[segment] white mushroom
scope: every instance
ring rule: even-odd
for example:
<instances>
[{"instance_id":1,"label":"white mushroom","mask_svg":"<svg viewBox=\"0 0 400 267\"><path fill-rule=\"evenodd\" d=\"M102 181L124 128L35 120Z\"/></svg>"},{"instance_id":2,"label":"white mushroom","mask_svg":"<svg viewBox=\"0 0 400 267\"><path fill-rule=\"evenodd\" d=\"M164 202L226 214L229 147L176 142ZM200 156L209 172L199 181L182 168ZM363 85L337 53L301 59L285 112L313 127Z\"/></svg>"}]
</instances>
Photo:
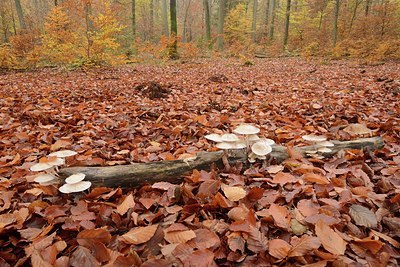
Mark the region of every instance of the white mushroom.
<instances>
[{"instance_id":1,"label":"white mushroom","mask_svg":"<svg viewBox=\"0 0 400 267\"><path fill-rule=\"evenodd\" d=\"M258 139L260 140L256 142L261 142L267 145L271 146L275 144L275 141L271 139L265 138L260 138L262 139Z\"/></svg>"},{"instance_id":2,"label":"white mushroom","mask_svg":"<svg viewBox=\"0 0 400 267\"><path fill-rule=\"evenodd\" d=\"M50 182L56 179L56 177L50 174L49 174L45 173L47 174L39 174L39 175L35 177L34 181L40 184L42 184Z\"/></svg>"},{"instance_id":3,"label":"white mushroom","mask_svg":"<svg viewBox=\"0 0 400 267\"><path fill-rule=\"evenodd\" d=\"M53 152L49 154L50 157L57 156L55 157L61 158L68 157L72 156L77 155L77 152L70 150L60 150L62 151Z\"/></svg>"},{"instance_id":4,"label":"white mushroom","mask_svg":"<svg viewBox=\"0 0 400 267\"><path fill-rule=\"evenodd\" d=\"M224 142L236 142L240 141L239 137L237 135L233 134L224 134L221 136L221 140Z\"/></svg>"},{"instance_id":5,"label":"white mushroom","mask_svg":"<svg viewBox=\"0 0 400 267\"><path fill-rule=\"evenodd\" d=\"M222 142L221 136L218 134L212 133L214 134L210 134L203 136L208 140L216 142Z\"/></svg>"},{"instance_id":6,"label":"white mushroom","mask_svg":"<svg viewBox=\"0 0 400 267\"><path fill-rule=\"evenodd\" d=\"M91 182L89 181L82 181L77 183L71 184L65 184L59 188L59 191L63 193L72 193L81 192L90 188L91 184Z\"/></svg>"},{"instance_id":7,"label":"white mushroom","mask_svg":"<svg viewBox=\"0 0 400 267\"><path fill-rule=\"evenodd\" d=\"M68 184L73 184L83 181L85 177L85 174L81 173L76 173L78 174L74 174L65 179L65 182Z\"/></svg>"},{"instance_id":8,"label":"white mushroom","mask_svg":"<svg viewBox=\"0 0 400 267\"><path fill-rule=\"evenodd\" d=\"M264 156L272 152L272 147L264 142L256 142L251 146L251 150L255 155L260 156Z\"/></svg>"},{"instance_id":9,"label":"white mushroom","mask_svg":"<svg viewBox=\"0 0 400 267\"><path fill-rule=\"evenodd\" d=\"M52 165L48 163L39 163L41 162L37 163L31 166L30 169L32 171L42 171L47 170L53 168L53 165Z\"/></svg>"},{"instance_id":10,"label":"white mushroom","mask_svg":"<svg viewBox=\"0 0 400 267\"><path fill-rule=\"evenodd\" d=\"M246 147L246 145L242 142L238 141L240 142L221 142L216 144L216 147L220 149L226 150L231 149L242 149Z\"/></svg>"},{"instance_id":11,"label":"white mushroom","mask_svg":"<svg viewBox=\"0 0 400 267\"><path fill-rule=\"evenodd\" d=\"M325 141L328 139L324 136L310 135L305 135L301 137L303 138L303 139L310 142L320 142Z\"/></svg>"},{"instance_id":12,"label":"white mushroom","mask_svg":"<svg viewBox=\"0 0 400 267\"><path fill-rule=\"evenodd\" d=\"M46 164L48 164L52 166L59 166L65 164L65 159L63 158L55 158L54 160L46 162L48 163Z\"/></svg>"},{"instance_id":13,"label":"white mushroom","mask_svg":"<svg viewBox=\"0 0 400 267\"><path fill-rule=\"evenodd\" d=\"M248 135L252 135L256 134L260 132L260 130L259 128L249 124L244 124L240 125L232 131L237 134Z\"/></svg>"},{"instance_id":14,"label":"white mushroom","mask_svg":"<svg viewBox=\"0 0 400 267\"><path fill-rule=\"evenodd\" d=\"M334 144L332 142L326 141L321 141L323 142L318 142L317 141L316 146L321 147L334 147Z\"/></svg>"},{"instance_id":15,"label":"white mushroom","mask_svg":"<svg viewBox=\"0 0 400 267\"><path fill-rule=\"evenodd\" d=\"M251 134L247 136L247 140L251 142L257 141L261 139L260 138L258 135L254 134Z\"/></svg>"},{"instance_id":16,"label":"white mushroom","mask_svg":"<svg viewBox=\"0 0 400 267\"><path fill-rule=\"evenodd\" d=\"M333 152L332 151L332 150L326 147L320 147L322 148L318 148L318 152L325 153Z\"/></svg>"}]
</instances>

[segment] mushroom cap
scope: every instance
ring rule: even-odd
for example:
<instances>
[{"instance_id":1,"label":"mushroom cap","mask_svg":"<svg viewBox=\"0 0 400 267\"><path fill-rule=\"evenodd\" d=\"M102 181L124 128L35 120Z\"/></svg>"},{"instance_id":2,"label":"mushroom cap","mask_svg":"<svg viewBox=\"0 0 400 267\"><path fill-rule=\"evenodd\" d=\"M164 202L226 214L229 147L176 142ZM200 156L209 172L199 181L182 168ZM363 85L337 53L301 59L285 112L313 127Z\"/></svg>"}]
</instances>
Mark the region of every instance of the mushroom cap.
<instances>
[{"instance_id":1,"label":"mushroom cap","mask_svg":"<svg viewBox=\"0 0 400 267\"><path fill-rule=\"evenodd\" d=\"M262 142L266 144L267 145L271 146L275 144L275 141L271 139L266 138L262 138L258 141L256 142Z\"/></svg>"},{"instance_id":2,"label":"mushroom cap","mask_svg":"<svg viewBox=\"0 0 400 267\"><path fill-rule=\"evenodd\" d=\"M42 173L35 177L34 181L40 184L47 183L56 179L56 177L50 174L44 174Z\"/></svg>"},{"instance_id":3,"label":"mushroom cap","mask_svg":"<svg viewBox=\"0 0 400 267\"><path fill-rule=\"evenodd\" d=\"M58 158L58 157L54 159L54 160L46 162L49 164L53 166L59 166L65 164L65 159L63 158Z\"/></svg>"},{"instance_id":4,"label":"mushroom cap","mask_svg":"<svg viewBox=\"0 0 400 267\"><path fill-rule=\"evenodd\" d=\"M321 142L317 142L316 144L317 146L326 147L334 147L334 144L331 142L327 141L323 141Z\"/></svg>"},{"instance_id":5,"label":"mushroom cap","mask_svg":"<svg viewBox=\"0 0 400 267\"><path fill-rule=\"evenodd\" d=\"M251 142L255 141L260 140L260 137L256 134L251 134L247 136L247 140Z\"/></svg>"},{"instance_id":6,"label":"mushroom cap","mask_svg":"<svg viewBox=\"0 0 400 267\"><path fill-rule=\"evenodd\" d=\"M235 142L240 141L239 137L237 135L233 134L223 134L221 137L222 142Z\"/></svg>"},{"instance_id":7,"label":"mushroom cap","mask_svg":"<svg viewBox=\"0 0 400 267\"><path fill-rule=\"evenodd\" d=\"M239 134L245 135L256 134L260 132L260 130L259 128L254 126L250 124L241 124L233 130L234 133Z\"/></svg>"},{"instance_id":8,"label":"mushroom cap","mask_svg":"<svg viewBox=\"0 0 400 267\"><path fill-rule=\"evenodd\" d=\"M305 151L306 154L316 154L319 152L316 150L308 150L310 151Z\"/></svg>"},{"instance_id":9,"label":"mushroom cap","mask_svg":"<svg viewBox=\"0 0 400 267\"><path fill-rule=\"evenodd\" d=\"M318 152L325 153L333 152L332 151L332 150L326 147L320 147L322 148L318 148Z\"/></svg>"},{"instance_id":10,"label":"mushroom cap","mask_svg":"<svg viewBox=\"0 0 400 267\"><path fill-rule=\"evenodd\" d=\"M246 144L244 142L240 141L236 142L221 142L216 144L216 147L220 149L241 149L246 148Z\"/></svg>"},{"instance_id":11,"label":"mushroom cap","mask_svg":"<svg viewBox=\"0 0 400 267\"><path fill-rule=\"evenodd\" d=\"M303 138L303 139L310 142L320 142L325 141L328 139L324 136L310 135L305 135L301 137Z\"/></svg>"},{"instance_id":12,"label":"mushroom cap","mask_svg":"<svg viewBox=\"0 0 400 267\"><path fill-rule=\"evenodd\" d=\"M221 135L214 133L210 134L203 136L208 140L216 142L222 142Z\"/></svg>"},{"instance_id":13,"label":"mushroom cap","mask_svg":"<svg viewBox=\"0 0 400 267\"><path fill-rule=\"evenodd\" d=\"M272 147L264 142L256 142L251 146L251 150L255 155L260 156L264 156L272 152Z\"/></svg>"},{"instance_id":14,"label":"mushroom cap","mask_svg":"<svg viewBox=\"0 0 400 267\"><path fill-rule=\"evenodd\" d=\"M70 193L81 192L91 187L91 182L89 181L80 181L80 182L72 184L66 184L62 185L59 189L60 192L65 193Z\"/></svg>"},{"instance_id":15,"label":"mushroom cap","mask_svg":"<svg viewBox=\"0 0 400 267\"><path fill-rule=\"evenodd\" d=\"M52 168L53 168L54 165L52 165L48 163L39 163L41 162L37 163L31 166L30 169L32 171L41 171L46 170Z\"/></svg>"},{"instance_id":16,"label":"mushroom cap","mask_svg":"<svg viewBox=\"0 0 400 267\"><path fill-rule=\"evenodd\" d=\"M59 151L50 153L49 156L51 157L55 156L59 158L61 158L77 155L78 153L74 151L70 150L61 150Z\"/></svg>"},{"instance_id":17,"label":"mushroom cap","mask_svg":"<svg viewBox=\"0 0 400 267\"><path fill-rule=\"evenodd\" d=\"M354 123L356 124L350 124L345 128L342 130L352 135L359 135L370 134L372 133L371 129L367 128L364 124Z\"/></svg>"},{"instance_id":18,"label":"mushroom cap","mask_svg":"<svg viewBox=\"0 0 400 267\"><path fill-rule=\"evenodd\" d=\"M65 182L68 184L73 184L83 181L85 177L85 174L81 173L76 173L78 174L74 174L65 179Z\"/></svg>"}]
</instances>

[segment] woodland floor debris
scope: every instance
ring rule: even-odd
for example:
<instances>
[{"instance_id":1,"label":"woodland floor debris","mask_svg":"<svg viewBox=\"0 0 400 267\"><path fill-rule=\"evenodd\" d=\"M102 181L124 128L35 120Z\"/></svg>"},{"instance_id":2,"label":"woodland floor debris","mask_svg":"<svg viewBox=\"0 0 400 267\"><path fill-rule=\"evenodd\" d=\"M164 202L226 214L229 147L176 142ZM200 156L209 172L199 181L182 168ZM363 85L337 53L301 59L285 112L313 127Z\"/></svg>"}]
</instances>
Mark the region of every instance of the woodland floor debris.
<instances>
[{"instance_id":1,"label":"woodland floor debris","mask_svg":"<svg viewBox=\"0 0 400 267\"><path fill-rule=\"evenodd\" d=\"M400 257L399 209L400 195L400 116L398 95L391 93L377 77L386 77L395 81L399 79L400 65L394 63L372 66L360 66L354 62L336 61L325 63L292 59L255 59L253 66L243 67L240 62L232 60L205 60L200 64L136 65L132 67L71 72L49 69L32 72L1 74L0 82L0 264L4 266L35 265L80 266L85 259L95 266L107 265L136 266L162 266L181 265L186 262L199 266L205 262L222 266L242 265L329 266L398 266ZM351 135L342 129L351 123L361 123L371 129L374 136L382 136L385 147L374 151L352 149L342 152L330 159L305 159L293 149L288 150L289 158L282 163L273 165L258 163L246 169L240 164L229 164L226 169L190 172L181 184L163 182L127 189L103 187L92 188L88 194L69 195L61 194L54 185L44 186L34 182L35 175L28 168L50 153L67 148L79 153L65 161L68 166L112 166L124 164L154 162L190 158L199 151L212 151L212 145L203 137L212 132L229 133L242 122L260 126L259 135L289 147L304 145L301 136L311 134L327 136L329 140L351 140ZM133 86L150 82L170 85L168 95L153 100L137 92ZM211 82L207 79L216 73L223 73L228 80L222 83ZM218 104L218 111L208 104L211 99ZM101 75L119 79L97 79Z\"/></svg>"}]
</instances>

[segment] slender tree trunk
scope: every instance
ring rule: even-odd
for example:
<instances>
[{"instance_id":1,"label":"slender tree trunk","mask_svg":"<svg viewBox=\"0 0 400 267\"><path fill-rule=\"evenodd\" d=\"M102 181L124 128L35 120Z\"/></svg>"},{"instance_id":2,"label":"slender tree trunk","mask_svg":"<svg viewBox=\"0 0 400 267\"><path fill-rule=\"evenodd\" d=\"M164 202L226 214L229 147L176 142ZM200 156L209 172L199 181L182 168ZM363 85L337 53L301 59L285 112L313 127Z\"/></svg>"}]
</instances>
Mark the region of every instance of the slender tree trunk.
<instances>
[{"instance_id":1,"label":"slender tree trunk","mask_svg":"<svg viewBox=\"0 0 400 267\"><path fill-rule=\"evenodd\" d=\"M54 5L57 6L58 6L58 1L56 0L54 0Z\"/></svg>"},{"instance_id":2,"label":"slender tree trunk","mask_svg":"<svg viewBox=\"0 0 400 267\"><path fill-rule=\"evenodd\" d=\"M335 47L337 42L338 30L338 22L339 14L340 4L340 0L335 0L335 11L334 15L333 30L333 46Z\"/></svg>"},{"instance_id":3,"label":"slender tree trunk","mask_svg":"<svg viewBox=\"0 0 400 267\"><path fill-rule=\"evenodd\" d=\"M271 0L267 0L266 3L265 13L264 26L264 33L266 37L268 33L269 21L270 6Z\"/></svg>"},{"instance_id":4,"label":"slender tree trunk","mask_svg":"<svg viewBox=\"0 0 400 267\"><path fill-rule=\"evenodd\" d=\"M187 5L185 9L184 20L183 27L183 31L182 42L187 42L188 40L188 22L189 11L191 3L191 0L188 0Z\"/></svg>"},{"instance_id":5,"label":"slender tree trunk","mask_svg":"<svg viewBox=\"0 0 400 267\"><path fill-rule=\"evenodd\" d=\"M226 5L226 0L220 0L219 5L217 32L218 36L217 38L218 50L221 51L223 50L223 46L224 44L223 40L224 22L225 13Z\"/></svg>"},{"instance_id":6,"label":"slender tree trunk","mask_svg":"<svg viewBox=\"0 0 400 267\"><path fill-rule=\"evenodd\" d=\"M369 14L370 9L372 1L373 0L366 0L365 13L366 18Z\"/></svg>"},{"instance_id":7,"label":"slender tree trunk","mask_svg":"<svg viewBox=\"0 0 400 267\"><path fill-rule=\"evenodd\" d=\"M86 28L87 48L87 58L90 59L91 57L91 47L93 43L92 36L94 27L92 17L92 11L91 0L87 0L85 4L85 16Z\"/></svg>"},{"instance_id":8,"label":"slender tree trunk","mask_svg":"<svg viewBox=\"0 0 400 267\"><path fill-rule=\"evenodd\" d=\"M207 41L210 45L211 39L211 24L210 13L209 0L203 0L203 5L205 17L205 20L206 36Z\"/></svg>"},{"instance_id":9,"label":"slender tree trunk","mask_svg":"<svg viewBox=\"0 0 400 267\"><path fill-rule=\"evenodd\" d=\"M275 14L276 5L276 1L278 0L270 0L271 2L270 10L270 14L271 20L269 30L269 40L272 41L273 41L274 37L275 22L276 12Z\"/></svg>"},{"instance_id":10,"label":"slender tree trunk","mask_svg":"<svg viewBox=\"0 0 400 267\"><path fill-rule=\"evenodd\" d=\"M0 1L0 14L1 22L3 33L3 41L7 43L9 41L8 38L8 25L6 21L6 15L4 3L3 1Z\"/></svg>"},{"instance_id":11,"label":"slender tree trunk","mask_svg":"<svg viewBox=\"0 0 400 267\"><path fill-rule=\"evenodd\" d=\"M154 4L153 0L150 0L149 5L149 20L150 18L149 25L149 37L152 42L154 35L153 30L154 32Z\"/></svg>"},{"instance_id":12,"label":"slender tree trunk","mask_svg":"<svg viewBox=\"0 0 400 267\"><path fill-rule=\"evenodd\" d=\"M358 8L359 6L362 2L362 0L356 0L355 5L353 10L352 15L350 22L349 29L349 33L351 33L352 28L356 17Z\"/></svg>"},{"instance_id":13,"label":"slender tree trunk","mask_svg":"<svg viewBox=\"0 0 400 267\"><path fill-rule=\"evenodd\" d=\"M286 8L285 19L285 23L284 36L283 41L284 49L286 49L288 42L289 33L290 15L291 4L291 0L287 0Z\"/></svg>"},{"instance_id":14,"label":"slender tree trunk","mask_svg":"<svg viewBox=\"0 0 400 267\"><path fill-rule=\"evenodd\" d=\"M161 11L162 21L162 35L166 36L167 37L169 36L168 21L167 4L166 0L161 0L162 6L161 5L162 13Z\"/></svg>"},{"instance_id":15,"label":"slender tree trunk","mask_svg":"<svg viewBox=\"0 0 400 267\"><path fill-rule=\"evenodd\" d=\"M135 41L136 37L136 0L131 0L131 23L132 33L133 41Z\"/></svg>"},{"instance_id":16,"label":"slender tree trunk","mask_svg":"<svg viewBox=\"0 0 400 267\"><path fill-rule=\"evenodd\" d=\"M169 52L169 58L172 59L176 59L178 58L177 45L177 25L176 6L176 0L170 0L170 16L171 30L172 44L170 45Z\"/></svg>"},{"instance_id":17,"label":"slender tree trunk","mask_svg":"<svg viewBox=\"0 0 400 267\"><path fill-rule=\"evenodd\" d=\"M257 34L256 35L257 25L257 14L258 4L258 0L254 0L253 3L253 8L252 29L251 27L252 33L252 38L253 42L256 42Z\"/></svg>"},{"instance_id":18,"label":"slender tree trunk","mask_svg":"<svg viewBox=\"0 0 400 267\"><path fill-rule=\"evenodd\" d=\"M18 17L20 25L20 26L22 29L26 29L26 25L24 16L22 6L20 0L15 0L15 4Z\"/></svg>"}]
</instances>

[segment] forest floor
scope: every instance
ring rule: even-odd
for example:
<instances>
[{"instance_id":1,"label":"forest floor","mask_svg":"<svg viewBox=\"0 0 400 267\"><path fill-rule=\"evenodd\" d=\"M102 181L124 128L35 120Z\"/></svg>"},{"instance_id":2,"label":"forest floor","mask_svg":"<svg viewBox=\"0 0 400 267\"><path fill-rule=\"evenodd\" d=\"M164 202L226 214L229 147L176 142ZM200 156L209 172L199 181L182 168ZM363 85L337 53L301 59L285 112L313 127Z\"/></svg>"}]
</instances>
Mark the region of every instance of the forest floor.
<instances>
[{"instance_id":1,"label":"forest floor","mask_svg":"<svg viewBox=\"0 0 400 267\"><path fill-rule=\"evenodd\" d=\"M56 69L47 69L29 72L4 72L0 77L0 266L18 266L28 263L34 266L133 266L168 266L172 264L190 266L235 265L328 266L397 266L400 262L400 64L393 63L371 66L345 61L320 62L297 59L256 59L253 66L244 66L236 60L198 60L179 64L143 65L69 72ZM354 138L342 128L351 123L362 123L372 130L373 136L383 136L385 148L372 152L350 150L330 159L316 160L291 158L281 164L266 165L258 162L249 169L234 168L230 170L194 171L180 184L160 183L133 188L92 188L88 194L63 194L57 191L58 186L43 186L33 182L35 175L29 168L51 152L63 149L75 150L79 154L67 162L72 166L114 165L175 159L189 157L197 152L213 150L213 145L203 138L207 133L230 132L239 123L251 123L261 128L260 134L282 145L303 145L301 136L305 134L322 134L333 140L348 140ZM225 188L233 188L246 193L241 197L230 195Z\"/></svg>"}]
</instances>

